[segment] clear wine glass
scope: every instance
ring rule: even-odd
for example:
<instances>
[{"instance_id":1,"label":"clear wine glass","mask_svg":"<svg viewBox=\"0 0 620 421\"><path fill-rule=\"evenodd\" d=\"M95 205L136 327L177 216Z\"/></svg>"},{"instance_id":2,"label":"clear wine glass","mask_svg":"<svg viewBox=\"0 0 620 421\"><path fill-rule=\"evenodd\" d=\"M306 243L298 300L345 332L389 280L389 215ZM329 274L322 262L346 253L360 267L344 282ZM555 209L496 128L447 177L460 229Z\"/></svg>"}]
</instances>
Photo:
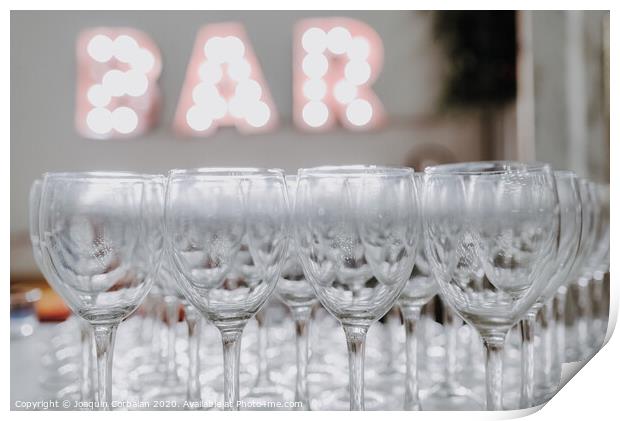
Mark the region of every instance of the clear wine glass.
<instances>
[{"instance_id":1,"label":"clear wine glass","mask_svg":"<svg viewBox=\"0 0 620 421\"><path fill-rule=\"evenodd\" d=\"M427 255L442 298L467 322L477 329L483 340L486 351L486 382L487 410L502 410L502 356L506 335L512 326L519 320L538 298L547 281L541 277L549 259L555 259L559 226L558 196L551 168L545 164L526 164L515 162L480 162L443 165L426 168L423 202L425 243ZM475 276L482 267L488 282L478 283Z\"/></svg>"},{"instance_id":2,"label":"clear wine glass","mask_svg":"<svg viewBox=\"0 0 620 421\"><path fill-rule=\"evenodd\" d=\"M178 278L179 286L187 299L210 321L219 329L222 338L224 362L224 409L239 410L239 367L240 343L243 330L249 319L254 316L274 290L288 243L288 207L286 187L283 172L273 169L231 168L205 168L192 170L174 170L169 173L165 213L166 235L175 267L179 274ZM247 246L260 276L252 277L227 277L233 269L244 239L247 238Z\"/></svg>"},{"instance_id":3,"label":"clear wine glass","mask_svg":"<svg viewBox=\"0 0 620 421\"><path fill-rule=\"evenodd\" d=\"M594 223L593 215L591 205L591 197L593 193L590 184L586 179L578 178L578 191L580 199L582 225L579 250L572 268L568 276L568 283L560 286L554 300L554 305L556 314L557 350L557 358L560 363L575 361L578 359L578 340L570 344L567 341L567 328L566 311L569 304L567 300L569 287L573 287L578 288L578 281L581 276L584 266L585 259L587 259L594 244L592 235ZM579 324L577 319L575 324Z\"/></svg>"},{"instance_id":4,"label":"clear wine glass","mask_svg":"<svg viewBox=\"0 0 620 421\"><path fill-rule=\"evenodd\" d=\"M305 277L298 256L297 249L291 241L281 272L276 291L281 301L288 305L294 320L296 337L296 363L297 369L295 387L295 402L302 402L302 407L295 409L302 410L310 410L310 401L308 391L308 381L307 376L309 347L308 334L310 327L312 308L318 302L312 287ZM291 218L294 207L297 179L297 175L287 175L285 178L288 192Z\"/></svg>"},{"instance_id":5,"label":"clear wine glass","mask_svg":"<svg viewBox=\"0 0 620 421\"><path fill-rule=\"evenodd\" d=\"M568 283L574 279L575 274L580 268L580 258L583 254L584 240L589 223L582 205L589 195L587 191L582 191L579 180L573 173L567 171L555 172L561 210L561 234L568 221L573 223L579 227L577 233L572 233L578 246L570 269L563 274L564 278L557 289L553 298L547 300L539 312L541 332L540 351L541 359L541 370L537 371L538 377L536 381L535 391L536 403L541 403L550 399L559 386L561 374L561 364L564 360L565 322L564 317L566 296ZM576 200L572 209L566 204ZM568 235L564 235L565 242Z\"/></svg>"},{"instance_id":6,"label":"clear wine glass","mask_svg":"<svg viewBox=\"0 0 620 421\"><path fill-rule=\"evenodd\" d=\"M609 269L610 237L610 193L609 184L596 183L596 191L598 198L598 214L599 226L597 232L597 243L596 252L593 265L594 268L592 280L592 303L593 309L592 332L592 341L594 351L598 350L602 345L606 336L608 315L607 312L607 299L604 294L605 290L605 275Z\"/></svg>"},{"instance_id":7,"label":"clear wine glass","mask_svg":"<svg viewBox=\"0 0 620 421\"><path fill-rule=\"evenodd\" d=\"M319 167L299 170L294 215L295 238L305 277L310 281L321 304L340 321L345 332L349 354L349 368L350 410L364 410L364 358L366 334L370 325L384 315L393 305L409 278L415 262L417 238L419 234L417 196L412 169L369 166L345 166L341 167Z\"/></svg>"},{"instance_id":8,"label":"clear wine glass","mask_svg":"<svg viewBox=\"0 0 620 421\"><path fill-rule=\"evenodd\" d=\"M53 271L48 270L44 263L40 244L39 233L39 213L41 198L41 191L42 183L41 179L37 179L32 184L29 195L29 226L30 238L33 250L34 260L44 277L52 287L61 283L53 278ZM79 400L82 402L89 402L93 400L93 391L91 375L93 362L93 353L94 347L92 333L89 324L80 319L79 323L80 329L80 369ZM60 390L63 391L68 390L65 388Z\"/></svg>"},{"instance_id":9,"label":"clear wine glass","mask_svg":"<svg viewBox=\"0 0 620 421\"><path fill-rule=\"evenodd\" d=\"M577 361L587 358L591 352L590 329L593 312L590 290L591 280L595 271L593 263L595 259L598 237L599 218L598 207L599 197L596 190L596 184L586 179L580 179L580 194L587 199L582 201L583 224L587 224L582 239L583 244L573 278L574 280L572 284L575 302L574 341L567 345L566 354L566 362Z\"/></svg>"},{"instance_id":10,"label":"clear wine glass","mask_svg":"<svg viewBox=\"0 0 620 421\"><path fill-rule=\"evenodd\" d=\"M185 320L187 326L188 336L188 372L186 400L197 408L194 409L199 409L202 404L202 396L200 380L200 343L202 320L202 316L190 302L183 298L182 302L183 304Z\"/></svg>"},{"instance_id":11,"label":"clear wine glass","mask_svg":"<svg viewBox=\"0 0 620 421\"><path fill-rule=\"evenodd\" d=\"M520 327L522 340L521 349L521 393L520 408L527 408L535 405L535 348L534 340L536 335L537 315L540 310L546 321L550 319L545 306L551 299L562 284L566 282L568 274L572 268L580 246L581 228L581 206L576 175L569 171L555 171L554 176L557 188L560 212L560 220L558 236L558 251L554 260L550 260L542 275L547 280L538 298L520 322ZM543 332L548 342L554 334L548 327ZM545 369L549 369L552 361L543 362ZM547 360L551 358L551 350L550 348ZM543 356L548 351L543 347ZM548 345L553 347L552 342Z\"/></svg>"},{"instance_id":12,"label":"clear wine glass","mask_svg":"<svg viewBox=\"0 0 620 421\"><path fill-rule=\"evenodd\" d=\"M91 325L94 333L98 372L98 409L109 410L111 405L112 361L115 335L118 325L138 307L151 287L150 277L142 270L137 256L144 246L151 251L151 263L158 262L161 246L150 242L153 227L161 226L161 213L157 212L146 193L148 183L162 183L151 176L127 173L47 173L43 179L39 225L42 256L44 263L53 274L51 278L58 281L55 289L74 312Z\"/></svg>"},{"instance_id":13,"label":"clear wine glass","mask_svg":"<svg viewBox=\"0 0 620 421\"><path fill-rule=\"evenodd\" d=\"M423 238L421 238L414 268L398 300L404 322L406 342L405 346L406 356L406 362L404 410L422 410L419 394L418 369L417 357L418 353L418 332L416 327L420 319L422 307L437 294L438 287L430 272L429 264L424 251ZM422 191L423 185L423 174L417 172L414 176L418 191Z\"/></svg>"}]
</instances>

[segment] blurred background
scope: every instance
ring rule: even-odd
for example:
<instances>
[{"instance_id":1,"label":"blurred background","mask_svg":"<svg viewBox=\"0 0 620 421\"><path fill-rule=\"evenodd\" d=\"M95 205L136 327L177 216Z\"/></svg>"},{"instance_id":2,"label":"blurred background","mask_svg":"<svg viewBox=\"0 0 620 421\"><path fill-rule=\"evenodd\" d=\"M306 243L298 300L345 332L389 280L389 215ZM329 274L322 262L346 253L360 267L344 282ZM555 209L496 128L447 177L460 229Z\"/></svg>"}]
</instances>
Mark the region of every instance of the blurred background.
<instances>
[{"instance_id":1,"label":"blurred background","mask_svg":"<svg viewBox=\"0 0 620 421\"><path fill-rule=\"evenodd\" d=\"M435 163L495 159L542 160L598 181L609 181L609 11L484 11L424 12L407 11L367 12L11 12L11 288L16 294L39 286L41 294L21 294L19 301L37 301L37 314L42 321L66 318L67 311L47 287L32 258L28 232L28 193L31 183L45 171L125 170L163 173L172 168L210 166L245 166L278 167L293 173L300 167L330 164L363 164L408 165L418 170ZM384 67L373 87L386 109L388 120L383 128L367 132L353 132L340 128L319 135L299 132L292 123L292 41L294 24L302 18L348 16L366 23L377 31L384 43ZM158 44L164 65L159 81L163 99L158 126L142 137L120 140L94 140L82 138L74 128L76 85L76 41L80 31L93 26L132 27L144 31ZM280 126L272 133L244 136L233 128L224 128L208 138L183 138L173 132L172 123L197 32L203 25L218 22L243 23L280 116Z\"/></svg>"}]
</instances>

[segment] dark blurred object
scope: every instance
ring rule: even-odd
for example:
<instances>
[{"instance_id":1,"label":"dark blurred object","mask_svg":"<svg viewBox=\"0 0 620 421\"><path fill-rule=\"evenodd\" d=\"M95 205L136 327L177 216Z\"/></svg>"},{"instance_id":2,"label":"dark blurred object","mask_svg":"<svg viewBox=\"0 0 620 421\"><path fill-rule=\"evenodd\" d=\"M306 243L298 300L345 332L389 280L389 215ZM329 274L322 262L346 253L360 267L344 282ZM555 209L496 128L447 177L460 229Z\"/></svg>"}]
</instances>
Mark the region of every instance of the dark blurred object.
<instances>
[{"instance_id":1,"label":"dark blurred object","mask_svg":"<svg viewBox=\"0 0 620 421\"><path fill-rule=\"evenodd\" d=\"M11 305L10 309L11 333L11 338L27 337L33 334L38 324L35 307L35 303L41 299L41 289L24 286L11 286L10 293Z\"/></svg>"},{"instance_id":2,"label":"dark blurred object","mask_svg":"<svg viewBox=\"0 0 620 421\"><path fill-rule=\"evenodd\" d=\"M516 26L516 11L443 11L434 13L434 35L444 48L448 61L448 74L441 105L446 108L469 106L485 106L501 105L514 101L516 94L516 61L517 49Z\"/></svg>"}]
</instances>

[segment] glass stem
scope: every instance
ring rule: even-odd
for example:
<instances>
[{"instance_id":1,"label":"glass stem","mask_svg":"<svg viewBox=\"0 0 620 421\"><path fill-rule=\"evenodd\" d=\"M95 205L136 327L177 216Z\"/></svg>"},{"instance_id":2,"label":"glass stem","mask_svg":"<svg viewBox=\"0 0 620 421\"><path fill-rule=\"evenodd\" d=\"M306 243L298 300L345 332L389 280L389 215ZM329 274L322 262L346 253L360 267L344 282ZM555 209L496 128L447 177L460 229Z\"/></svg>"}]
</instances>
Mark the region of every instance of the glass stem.
<instances>
[{"instance_id":1,"label":"glass stem","mask_svg":"<svg viewBox=\"0 0 620 421\"><path fill-rule=\"evenodd\" d=\"M385 348L384 352L387 359L384 371L387 375L389 375L395 372L395 356L397 351L396 348L396 344L395 333L400 326L400 315L397 308L392 308L384 317L384 327L383 331L385 335L383 341ZM398 323L398 327L394 326Z\"/></svg>"},{"instance_id":2,"label":"glass stem","mask_svg":"<svg viewBox=\"0 0 620 421\"><path fill-rule=\"evenodd\" d=\"M421 410L419 394L417 353L418 353L418 339L416 327L420 319L421 309L419 306L403 306L401 303L401 309L404 321L406 340L406 368L405 387L404 410Z\"/></svg>"},{"instance_id":3,"label":"glass stem","mask_svg":"<svg viewBox=\"0 0 620 421\"><path fill-rule=\"evenodd\" d=\"M310 321L311 307L295 308L293 314L295 322L296 338L296 351L297 367L296 380L295 401L303 403L301 407L295 409L302 410L310 410L310 406L307 379L308 356L309 348L309 337L308 332Z\"/></svg>"},{"instance_id":4,"label":"glass stem","mask_svg":"<svg viewBox=\"0 0 620 421\"><path fill-rule=\"evenodd\" d=\"M534 374L534 345L536 318L536 311L530 311L520 322L520 328L522 340L521 345L521 389L520 408L528 408L533 406L533 394L535 381Z\"/></svg>"},{"instance_id":5,"label":"glass stem","mask_svg":"<svg viewBox=\"0 0 620 421\"><path fill-rule=\"evenodd\" d=\"M552 299L547 301L540 311L541 321L541 343L543 348L542 357L542 370L543 376L542 383L542 387L545 392L551 392L557 386L559 369L561 370L557 356L554 350L558 348L556 331L557 327L553 312L553 306L554 300Z\"/></svg>"},{"instance_id":6,"label":"glass stem","mask_svg":"<svg viewBox=\"0 0 620 421\"><path fill-rule=\"evenodd\" d=\"M258 366L258 372L255 387L262 387L269 384L268 361L267 357L268 339L268 328L264 312L260 311L255 316L257 323L257 344L258 348L257 352Z\"/></svg>"},{"instance_id":7,"label":"glass stem","mask_svg":"<svg viewBox=\"0 0 620 421\"><path fill-rule=\"evenodd\" d=\"M147 336L151 332L152 316L153 307L151 297L147 296L144 301L142 305L143 315L141 320L140 335L140 340L143 345L149 344L151 338Z\"/></svg>"},{"instance_id":8,"label":"glass stem","mask_svg":"<svg viewBox=\"0 0 620 421\"><path fill-rule=\"evenodd\" d=\"M446 384L449 391L453 391L457 389L456 378L457 362L458 331L461 324L461 320L453 310L447 306L444 306L443 320L446 331L446 357L445 372Z\"/></svg>"},{"instance_id":9,"label":"glass stem","mask_svg":"<svg viewBox=\"0 0 620 421\"><path fill-rule=\"evenodd\" d=\"M93 390L91 381L92 379L91 375L93 348L93 334L90 326L85 320L80 320L80 337L81 357L80 400L83 402L88 402L92 401L92 392Z\"/></svg>"},{"instance_id":10,"label":"glass stem","mask_svg":"<svg viewBox=\"0 0 620 421\"><path fill-rule=\"evenodd\" d=\"M365 347L366 334L368 330L368 326L349 325L342 325L346 336L348 352L349 368L350 411L364 411L364 369Z\"/></svg>"},{"instance_id":11,"label":"glass stem","mask_svg":"<svg viewBox=\"0 0 620 421\"><path fill-rule=\"evenodd\" d=\"M185 315L185 319L188 331L188 357L189 363L188 368L187 391L187 400L190 402L201 402L201 392L199 376L200 368L199 350L200 330L200 315L196 309L191 305L187 303L184 303Z\"/></svg>"},{"instance_id":12,"label":"glass stem","mask_svg":"<svg viewBox=\"0 0 620 421\"><path fill-rule=\"evenodd\" d=\"M557 357L558 363L562 363L566 361L565 349L566 345L566 317L567 295L567 287L560 287L554 299L555 318L557 322L557 326L556 330L557 336Z\"/></svg>"},{"instance_id":13,"label":"glass stem","mask_svg":"<svg viewBox=\"0 0 620 421\"><path fill-rule=\"evenodd\" d=\"M597 347L602 345L602 340L606 334L605 330L604 315L604 274L600 271L595 271L592 281L592 297L593 327L592 332L594 335L594 342Z\"/></svg>"},{"instance_id":14,"label":"glass stem","mask_svg":"<svg viewBox=\"0 0 620 421\"><path fill-rule=\"evenodd\" d=\"M589 345L590 345L588 336L589 328L592 317L592 305L590 291L590 276L579 278L577 285L578 289L577 296L577 326L578 348L579 353L578 358L582 359L582 358L586 357L589 351Z\"/></svg>"},{"instance_id":15,"label":"glass stem","mask_svg":"<svg viewBox=\"0 0 620 421\"><path fill-rule=\"evenodd\" d=\"M503 352L506 333L499 335L488 336L483 338L486 354L486 398L487 410L503 410L502 400L503 396Z\"/></svg>"},{"instance_id":16,"label":"glass stem","mask_svg":"<svg viewBox=\"0 0 620 421\"><path fill-rule=\"evenodd\" d=\"M241 338L244 327L228 327L224 328L220 327L220 331L222 339L223 349L224 371L224 398L225 410L239 410L239 364L241 344Z\"/></svg>"},{"instance_id":17,"label":"glass stem","mask_svg":"<svg viewBox=\"0 0 620 421\"><path fill-rule=\"evenodd\" d=\"M117 325L99 325L93 327L97 360L98 382L98 401L100 410L110 410L112 394L112 375L113 353Z\"/></svg>"},{"instance_id":18,"label":"glass stem","mask_svg":"<svg viewBox=\"0 0 620 421\"><path fill-rule=\"evenodd\" d=\"M166 371L165 376L165 383L171 385L175 383L177 379L176 366L176 326L179 316L179 301L176 297L169 296L165 297L166 313L167 341Z\"/></svg>"}]
</instances>

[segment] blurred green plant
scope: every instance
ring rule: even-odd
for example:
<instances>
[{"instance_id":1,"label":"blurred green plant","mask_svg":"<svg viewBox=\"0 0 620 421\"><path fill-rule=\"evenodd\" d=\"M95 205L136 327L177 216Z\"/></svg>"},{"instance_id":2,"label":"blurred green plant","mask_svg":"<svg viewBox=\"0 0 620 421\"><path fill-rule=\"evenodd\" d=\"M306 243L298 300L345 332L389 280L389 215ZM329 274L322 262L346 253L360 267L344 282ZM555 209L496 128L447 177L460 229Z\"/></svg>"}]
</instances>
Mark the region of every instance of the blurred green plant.
<instances>
[{"instance_id":1,"label":"blurred green plant","mask_svg":"<svg viewBox=\"0 0 620 421\"><path fill-rule=\"evenodd\" d=\"M517 49L516 26L516 11L436 11L434 15L434 37L442 46L448 61L447 78L441 100L441 107L445 109L476 106L486 108L505 104L514 100L516 96L516 59Z\"/></svg>"}]
</instances>

